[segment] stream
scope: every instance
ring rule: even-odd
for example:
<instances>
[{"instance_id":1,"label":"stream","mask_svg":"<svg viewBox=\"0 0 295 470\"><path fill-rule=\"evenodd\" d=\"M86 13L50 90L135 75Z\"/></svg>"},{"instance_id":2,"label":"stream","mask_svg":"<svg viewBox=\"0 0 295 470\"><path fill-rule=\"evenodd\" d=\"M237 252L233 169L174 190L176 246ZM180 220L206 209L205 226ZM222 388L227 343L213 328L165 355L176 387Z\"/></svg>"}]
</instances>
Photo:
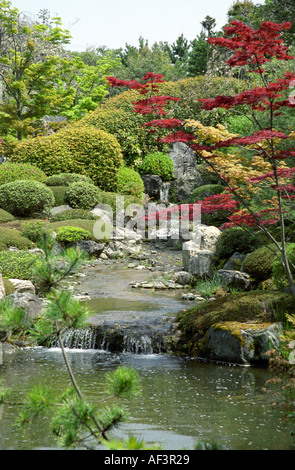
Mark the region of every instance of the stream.
<instances>
[{"instance_id":1,"label":"stream","mask_svg":"<svg viewBox=\"0 0 295 470\"><path fill-rule=\"evenodd\" d=\"M140 395L125 403L130 419L114 432L114 436L125 440L130 434L142 438L147 443L160 443L165 450L193 449L196 442L217 442L223 449L236 450L295 450L295 443L289 428L283 423L281 410L271 405L262 389L271 375L269 371L263 368L211 363L196 359L172 356L165 353L165 336L170 333L176 313L183 308L188 308L188 302L183 300L179 290L132 289L130 282L144 280L159 273L147 269L127 268L127 261L114 263L106 262L95 263L68 284L83 301L88 303L94 313L89 320L95 332L94 336L83 330L79 338L70 332L65 340L68 356L80 387L87 398L94 403L99 403L104 397L103 379L106 373L122 365L131 366L137 370L140 378ZM37 347L5 352L0 357L0 378L6 388L12 388L14 401L19 403L35 384L46 384L60 395L70 384L60 349L56 347L46 348ZM26 450L31 449L57 449L57 442L50 429L50 417L45 417L36 421L33 426L18 429L13 425L17 415L15 407L6 405L0 408L0 449ZM168 259L175 264L179 259L179 253L164 253L162 257L163 272L167 269ZM112 336L117 338L116 342L111 341Z\"/></svg>"}]
</instances>

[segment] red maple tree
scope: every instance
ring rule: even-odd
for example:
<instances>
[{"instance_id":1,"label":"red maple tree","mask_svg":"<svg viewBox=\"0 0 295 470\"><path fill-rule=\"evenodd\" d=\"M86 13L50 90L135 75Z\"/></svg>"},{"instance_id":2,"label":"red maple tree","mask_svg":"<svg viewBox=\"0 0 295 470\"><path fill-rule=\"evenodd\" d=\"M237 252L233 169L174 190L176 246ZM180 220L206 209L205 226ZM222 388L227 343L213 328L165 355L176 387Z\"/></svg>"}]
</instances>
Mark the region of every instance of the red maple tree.
<instances>
[{"instance_id":1,"label":"red maple tree","mask_svg":"<svg viewBox=\"0 0 295 470\"><path fill-rule=\"evenodd\" d=\"M272 22L263 22L257 31L240 21L232 21L230 26L225 28L225 36L207 39L211 44L229 49L234 53L227 61L228 66L249 66L249 72L258 74L261 81L261 85L233 96L217 96L213 99L200 99L203 109L210 110L217 108L229 109L238 106L248 106L252 117L258 130L251 135L244 137L239 137L218 142L213 145L206 145L196 142L196 137L192 133L188 133L179 120L162 118L166 114L164 107L173 97L151 96L134 104L134 111L144 114L155 114L157 118L143 125L153 128L175 128L174 132L158 139L163 143L185 142L197 153L204 149L210 152L210 158L203 157L213 170L217 171L214 165L214 151L223 148L241 146L255 148L255 153L261 156L271 164L272 171L259 177L251 179L253 183L258 183L263 180L269 182L269 187L273 189L277 199L278 210L270 208L256 212L253 211L248 201L243 198L229 180L219 175L227 187L228 194L213 196L197 203L202 205L202 213L208 213L223 209L229 209L232 213L224 227L234 226L256 226L265 232L277 249L291 288L291 291L295 298L295 287L290 268L290 262L286 253L284 210L284 200L291 200L295 198L295 187L290 180L295 171L295 168L278 168L278 161L292 159L295 155L295 148L281 149L277 144L277 139L284 141L290 138L283 132L275 129L276 117L282 115L284 108L295 108L294 101L286 98L286 91L295 77L295 73L289 71L285 73L283 77L273 82L269 81L263 66L274 58L286 61L295 58L288 54L288 50L281 37L281 32L290 28L292 23L276 24ZM143 94L158 92L157 83L163 82L164 77L149 73L145 84L123 82L125 87L136 88ZM267 227L276 223L280 224L281 240L277 241ZM268 116L268 126L263 125L258 118L259 112L263 113L263 117ZM112 86L121 86L116 82L114 78L110 82ZM241 204L245 209L240 209Z\"/></svg>"}]
</instances>

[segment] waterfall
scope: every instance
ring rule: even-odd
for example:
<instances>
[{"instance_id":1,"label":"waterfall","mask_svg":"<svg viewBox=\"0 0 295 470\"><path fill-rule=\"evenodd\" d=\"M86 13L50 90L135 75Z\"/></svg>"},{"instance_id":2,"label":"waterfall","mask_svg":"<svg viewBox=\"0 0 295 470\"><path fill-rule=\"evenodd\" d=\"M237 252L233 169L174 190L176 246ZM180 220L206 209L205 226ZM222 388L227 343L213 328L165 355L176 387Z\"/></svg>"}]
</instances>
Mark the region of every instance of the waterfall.
<instances>
[{"instance_id":1,"label":"waterfall","mask_svg":"<svg viewBox=\"0 0 295 470\"><path fill-rule=\"evenodd\" d=\"M160 191L160 200L164 202L169 202L169 195L170 183L168 182L163 182Z\"/></svg>"},{"instance_id":2,"label":"waterfall","mask_svg":"<svg viewBox=\"0 0 295 470\"><path fill-rule=\"evenodd\" d=\"M69 329L64 332L62 337L64 346L70 349L92 349L103 350L115 353L123 353L128 352L138 354L149 354L167 352L165 337L168 337L168 331L164 332L154 331L148 331L138 328L129 328L121 325L116 328L112 325L103 324L105 325L93 326L80 329ZM51 347L58 347L58 342L56 338L51 344Z\"/></svg>"}]
</instances>

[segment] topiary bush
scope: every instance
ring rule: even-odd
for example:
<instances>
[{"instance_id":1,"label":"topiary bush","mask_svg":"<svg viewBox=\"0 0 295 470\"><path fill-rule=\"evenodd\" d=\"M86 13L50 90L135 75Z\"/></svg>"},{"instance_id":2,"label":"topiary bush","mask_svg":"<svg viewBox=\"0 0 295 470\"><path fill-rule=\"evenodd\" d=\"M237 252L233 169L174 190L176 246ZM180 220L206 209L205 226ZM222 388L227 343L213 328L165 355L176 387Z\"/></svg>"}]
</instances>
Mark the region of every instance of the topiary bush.
<instances>
[{"instance_id":1,"label":"topiary bush","mask_svg":"<svg viewBox=\"0 0 295 470\"><path fill-rule=\"evenodd\" d=\"M144 192L144 184L140 174L131 168L125 167L121 167L118 172L118 182L117 189L118 193L125 195L131 195L136 196L141 200Z\"/></svg>"},{"instance_id":2,"label":"topiary bush","mask_svg":"<svg viewBox=\"0 0 295 470\"><path fill-rule=\"evenodd\" d=\"M99 189L95 186L91 184L83 182L77 182L75 183L71 183L67 188L64 195L65 202L74 208L85 209L93 209L95 205L100 202L100 193Z\"/></svg>"},{"instance_id":3,"label":"topiary bush","mask_svg":"<svg viewBox=\"0 0 295 470\"><path fill-rule=\"evenodd\" d=\"M155 152L147 155L143 160L139 167L140 174L152 174L160 176L164 181L169 181L173 179L174 171L174 165L172 159L166 154L162 152Z\"/></svg>"},{"instance_id":4,"label":"topiary bush","mask_svg":"<svg viewBox=\"0 0 295 470\"><path fill-rule=\"evenodd\" d=\"M15 279L34 280L34 274L37 264L40 259L40 255L26 251L21 250L16 252L10 251L0 251L0 271L5 278L11 279Z\"/></svg>"},{"instance_id":5,"label":"topiary bush","mask_svg":"<svg viewBox=\"0 0 295 470\"><path fill-rule=\"evenodd\" d=\"M5 223L13 220L14 218L14 216L8 212L2 209L0 209L0 223Z\"/></svg>"},{"instance_id":6,"label":"topiary bush","mask_svg":"<svg viewBox=\"0 0 295 470\"><path fill-rule=\"evenodd\" d=\"M47 223L43 220L31 220L33 221L28 221L22 224L22 235L30 240L35 243L38 243L42 238L47 229Z\"/></svg>"},{"instance_id":7,"label":"topiary bush","mask_svg":"<svg viewBox=\"0 0 295 470\"><path fill-rule=\"evenodd\" d=\"M57 233L56 240L61 244L66 245L78 242L82 240L90 240L92 237L91 233L88 231L79 227L67 226L62 226L64 227L60 227L57 229Z\"/></svg>"},{"instance_id":8,"label":"topiary bush","mask_svg":"<svg viewBox=\"0 0 295 470\"><path fill-rule=\"evenodd\" d=\"M247 254L254 250L256 247L256 241L254 237L247 232L242 229L237 227L234 227L223 230L216 244L216 250L212 260L212 264L220 268L234 253Z\"/></svg>"},{"instance_id":9,"label":"topiary bush","mask_svg":"<svg viewBox=\"0 0 295 470\"><path fill-rule=\"evenodd\" d=\"M53 193L55 202L54 205L55 206L65 205L66 204L65 199L65 193L67 189L67 186L48 186L51 190Z\"/></svg>"},{"instance_id":10,"label":"topiary bush","mask_svg":"<svg viewBox=\"0 0 295 470\"><path fill-rule=\"evenodd\" d=\"M81 125L80 123L66 126L65 128L55 134L43 137L39 137L22 141L17 144L11 157L14 161L21 162L28 162L32 164L37 164L49 176L61 173L74 173L84 175L91 179L94 184L103 189L109 191L116 190L117 184L117 173L120 167L123 163L123 157L120 146L116 138L105 131L99 130L92 126Z\"/></svg>"},{"instance_id":11,"label":"topiary bush","mask_svg":"<svg viewBox=\"0 0 295 470\"><path fill-rule=\"evenodd\" d=\"M34 181L18 180L1 186L0 187L0 207L5 210L16 216L25 217L40 213L45 213L51 209L54 205L55 200L52 191L45 184Z\"/></svg>"},{"instance_id":12,"label":"topiary bush","mask_svg":"<svg viewBox=\"0 0 295 470\"><path fill-rule=\"evenodd\" d=\"M72 183L74 182L78 182L82 181L87 183L90 184L94 184L90 178L84 175L72 173L62 173L50 176L46 179L46 185L49 186L67 186Z\"/></svg>"},{"instance_id":13,"label":"topiary bush","mask_svg":"<svg viewBox=\"0 0 295 470\"><path fill-rule=\"evenodd\" d=\"M225 189L222 185L216 184L206 184L208 185L204 185L197 188L193 191L191 199L192 199L192 203L197 201L202 200L213 195L219 194L223 193Z\"/></svg>"},{"instance_id":14,"label":"topiary bush","mask_svg":"<svg viewBox=\"0 0 295 470\"><path fill-rule=\"evenodd\" d=\"M33 242L28 239L22 235L22 233L18 230L10 228L2 227L0 227L0 251L8 249L10 247L15 247L19 249L19 250L23 250L33 248L34 246ZM0 271L1 273L1 268Z\"/></svg>"},{"instance_id":15,"label":"topiary bush","mask_svg":"<svg viewBox=\"0 0 295 470\"><path fill-rule=\"evenodd\" d=\"M250 255L246 257L243 266L244 271L251 276L254 281L259 282L264 281L272 277L274 259L276 258L276 254L267 247L269 246L262 246L253 251ZM269 245L276 253L278 249L273 245Z\"/></svg>"},{"instance_id":16,"label":"topiary bush","mask_svg":"<svg viewBox=\"0 0 295 470\"><path fill-rule=\"evenodd\" d=\"M289 285L289 282L283 265L278 257L273 258L272 268L273 280L274 284L277 289L281 290ZM294 269L295 261L295 243L289 243L286 248L286 253L288 258L290 262L289 264L291 272L293 279L295 278L295 267Z\"/></svg>"},{"instance_id":17,"label":"topiary bush","mask_svg":"<svg viewBox=\"0 0 295 470\"><path fill-rule=\"evenodd\" d=\"M18 180L30 180L37 181L43 183L45 182L47 177L45 173L39 168L33 165L26 163L17 163L8 161L10 162L1 163L0 168L0 185L4 184Z\"/></svg>"},{"instance_id":18,"label":"topiary bush","mask_svg":"<svg viewBox=\"0 0 295 470\"><path fill-rule=\"evenodd\" d=\"M80 219L95 220L95 216L89 211L84 209L69 209L71 210L66 210L51 217L50 220L52 222L65 221L67 220Z\"/></svg>"}]
</instances>

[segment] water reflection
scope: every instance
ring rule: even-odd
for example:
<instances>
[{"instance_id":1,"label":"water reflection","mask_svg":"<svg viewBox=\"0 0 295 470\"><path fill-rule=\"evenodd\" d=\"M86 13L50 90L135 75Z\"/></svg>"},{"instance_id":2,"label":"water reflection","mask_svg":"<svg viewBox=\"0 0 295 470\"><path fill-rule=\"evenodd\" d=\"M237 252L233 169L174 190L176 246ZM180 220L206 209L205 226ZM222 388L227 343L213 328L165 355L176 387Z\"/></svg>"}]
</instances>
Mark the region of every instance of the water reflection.
<instances>
[{"instance_id":1,"label":"water reflection","mask_svg":"<svg viewBox=\"0 0 295 470\"><path fill-rule=\"evenodd\" d=\"M272 449L285 450L295 448L289 430L283 426L280 412L270 406L261 390L270 375L265 369L237 367L200 362L195 360L158 355L114 354L91 350L86 351L69 350L68 355L80 386L86 396L94 402L102 399L104 395L103 380L105 373L123 364L131 366L138 370L142 394L126 404L130 417L130 422L123 425L115 436L122 437L132 434L142 437L148 442L162 442L164 449L191 448L198 439L205 441L216 440L228 449ZM70 385L60 350L36 348L5 354L3 362L0 366L0 379L4 379L4 386L15 389L14 396L16 401L22 399L31 387L37 383L45 383L59 393ZM45 418L32 427L17 432L13 427L15 409L5 406L0 415L0 449L13 449L52 448L56 443L50 432L50 418Z\"/></svg>"}]
</instances>

